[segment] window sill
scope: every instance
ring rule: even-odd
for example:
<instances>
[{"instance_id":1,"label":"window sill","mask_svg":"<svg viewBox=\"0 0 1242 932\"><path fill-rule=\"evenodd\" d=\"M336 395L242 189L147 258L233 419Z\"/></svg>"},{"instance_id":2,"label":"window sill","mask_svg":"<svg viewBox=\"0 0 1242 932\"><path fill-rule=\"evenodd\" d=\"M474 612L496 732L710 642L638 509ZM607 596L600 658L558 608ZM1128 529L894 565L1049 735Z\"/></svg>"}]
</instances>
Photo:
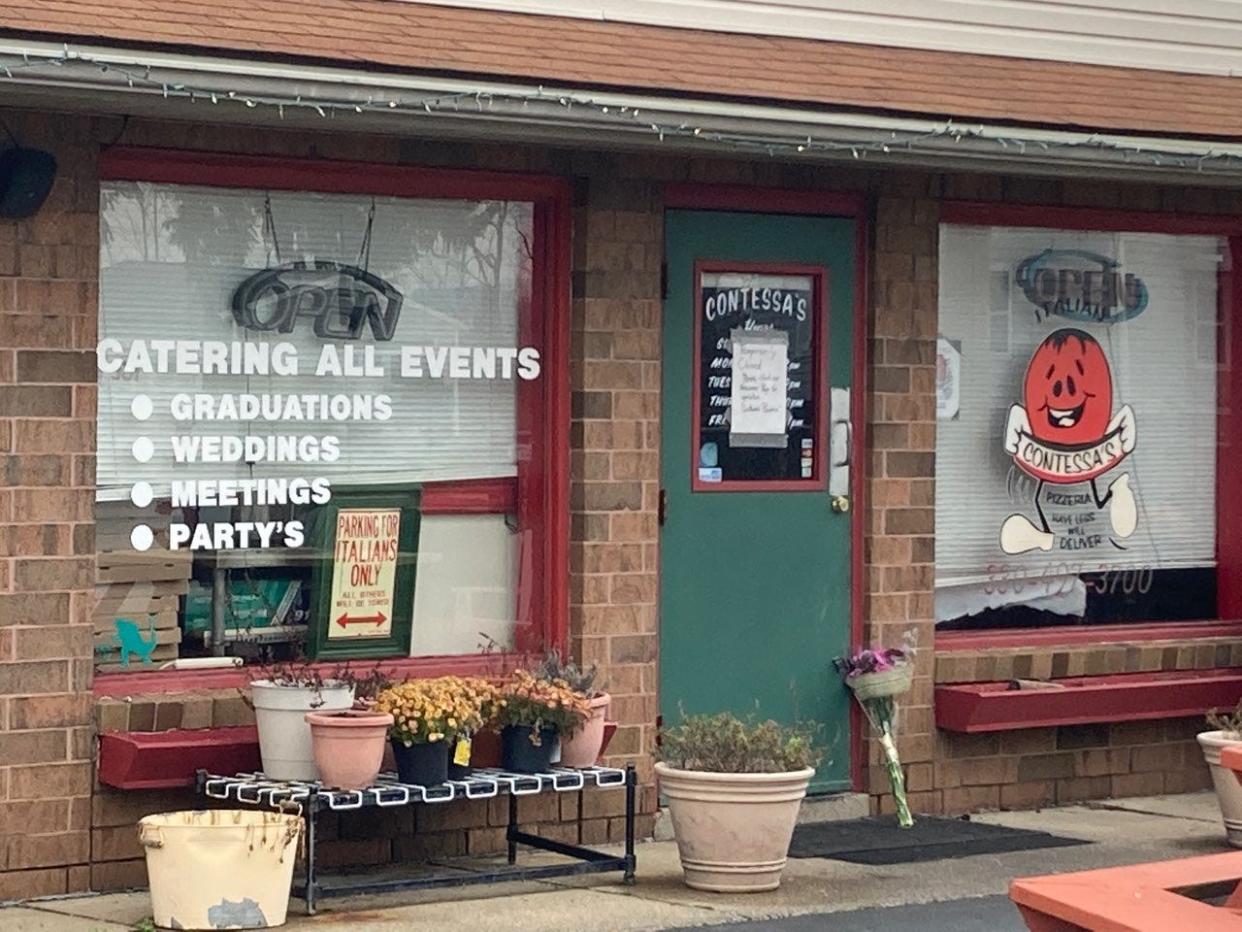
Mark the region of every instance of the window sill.
<instances>
[{"instance_id":1,"label":"window sill","mask_svg":"<svg viewBox=\"0 0 1242 932\"><path fill-rule=\"evenodd\" d=\"M123 698L127 696L173 694L211 690L239 690L261 676L260 667L253 666L200 670L153 670L137 672L110 672L97 674L92 688L95 698ZM395 679L452 675L493 675L525 664L538 663L538 658L532 654L506 653L502 654L478 654L381 660L362 659L349 662L351 669L359 675L364 675L378 665L382 672ZM343 665L345 661L326 661L313 664L313 668L326 676Z\"/></svg>"},{"instance_id":2,"label":"window sill","mask_svg":"<svg viewBox=\"0 0 1242 932\"><path fill-rule=\"evenodd\" d=\"M948 685L936 687L934 704L937 728L948 731L972 733L1067 725L1198 716L1214 708L1234 706L1242 695L1242 668L1164 673L1125 674L1064 679L1055 681L1065 688L1008 690L1008 681Z\"/></svg>"},{"instance_id":3,"label":"window sill","mask_svg":"<svg viewBox=\"0 0 1242 932\"><path fill-rule=\"evenodd\" d=\"M1139 642L1235 636L1242 636L1242 622L1155 622L1142 624L957 631L938 632L935 636L935 650L940 651L961 651L1018 647L1054 647L1093 644L1105 645L1126 642Z\"/></svg>"}]
</instances>

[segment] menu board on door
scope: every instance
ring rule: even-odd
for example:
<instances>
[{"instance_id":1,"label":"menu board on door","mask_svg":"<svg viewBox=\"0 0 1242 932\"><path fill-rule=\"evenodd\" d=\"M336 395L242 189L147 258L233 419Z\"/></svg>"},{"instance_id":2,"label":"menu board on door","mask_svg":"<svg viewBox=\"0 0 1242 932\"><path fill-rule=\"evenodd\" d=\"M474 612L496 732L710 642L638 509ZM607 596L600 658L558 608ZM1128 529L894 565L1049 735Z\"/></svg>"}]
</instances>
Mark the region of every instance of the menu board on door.
<instances>
[{"instance_id":1,"label":"menu board on door","mask_svg":"<svg viewBox=\"0 0 1242 932\"><path fill-rule=\"evenodd\" d=\"M693 487L700 491L758 488L763 483L822 484L823 471L820 422L823 415L820 387L824 384L822 359L824 316L821 297L822 269L807 268L806 272L735 268L717 270L699 268L697 317L698 409L695 415L695 454Z\"/></svg>"}]
</instances>

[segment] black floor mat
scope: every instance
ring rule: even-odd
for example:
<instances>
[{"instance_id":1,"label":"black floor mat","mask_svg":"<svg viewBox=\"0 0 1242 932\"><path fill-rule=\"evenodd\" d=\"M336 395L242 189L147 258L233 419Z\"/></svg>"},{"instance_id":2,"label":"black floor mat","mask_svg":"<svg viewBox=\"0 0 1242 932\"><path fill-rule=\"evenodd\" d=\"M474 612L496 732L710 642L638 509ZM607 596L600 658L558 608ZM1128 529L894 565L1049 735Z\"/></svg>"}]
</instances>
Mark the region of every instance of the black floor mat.
<instances>
[{"instance_id":1,"label":"black floor mat","mask_svg":"<svg viewBox=\"0 0 1242 932\"><path fill-rule=\"evenodd\" d=\"M855 820L800 825L795 830L789 856L800 858L826 858L871 865L910 863L970 856L1086 844L1083 840L1051 835L1047 833L965 820L919 816L911 828L902 830L894 816L879 816Z\"/></svg>"}]
</instances>

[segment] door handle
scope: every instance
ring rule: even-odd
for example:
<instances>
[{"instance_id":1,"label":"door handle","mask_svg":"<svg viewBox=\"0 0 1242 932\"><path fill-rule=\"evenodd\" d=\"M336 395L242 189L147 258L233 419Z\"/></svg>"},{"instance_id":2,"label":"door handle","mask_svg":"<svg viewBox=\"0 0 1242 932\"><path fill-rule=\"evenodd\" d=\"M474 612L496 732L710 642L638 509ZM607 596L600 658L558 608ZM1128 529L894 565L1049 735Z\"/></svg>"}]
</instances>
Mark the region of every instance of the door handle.
<instances>
[{"instance_id":1,"label":"door handle","mask_svg":"<svg viewBox=\"0 0 1242 932\"><path fill-rule=\"evenodd\" d=\"M851 392L849 388L835 387L831 389L831 414L828 458L829 468L828 492L834 499L834 510L843 511L837 505L835 499L845 499L851 492L851 475L853 456L853 424L851 418L852 410L850 400Z\"/></svg>"},{"instance_id":2,"label":"door handle","mask_svg":"<svg viewBox=\"0 0 1242 932\"><path fill-rule=\"evenodd\" d=\"M845 435L844 452L841 461L831 463L832 468L843 468L848 470L851 466L853 442L853 430L852 421L848 419L839 419L833 422L835 427L837 424L845 426Z\"/></svg>"}]
</instances>

